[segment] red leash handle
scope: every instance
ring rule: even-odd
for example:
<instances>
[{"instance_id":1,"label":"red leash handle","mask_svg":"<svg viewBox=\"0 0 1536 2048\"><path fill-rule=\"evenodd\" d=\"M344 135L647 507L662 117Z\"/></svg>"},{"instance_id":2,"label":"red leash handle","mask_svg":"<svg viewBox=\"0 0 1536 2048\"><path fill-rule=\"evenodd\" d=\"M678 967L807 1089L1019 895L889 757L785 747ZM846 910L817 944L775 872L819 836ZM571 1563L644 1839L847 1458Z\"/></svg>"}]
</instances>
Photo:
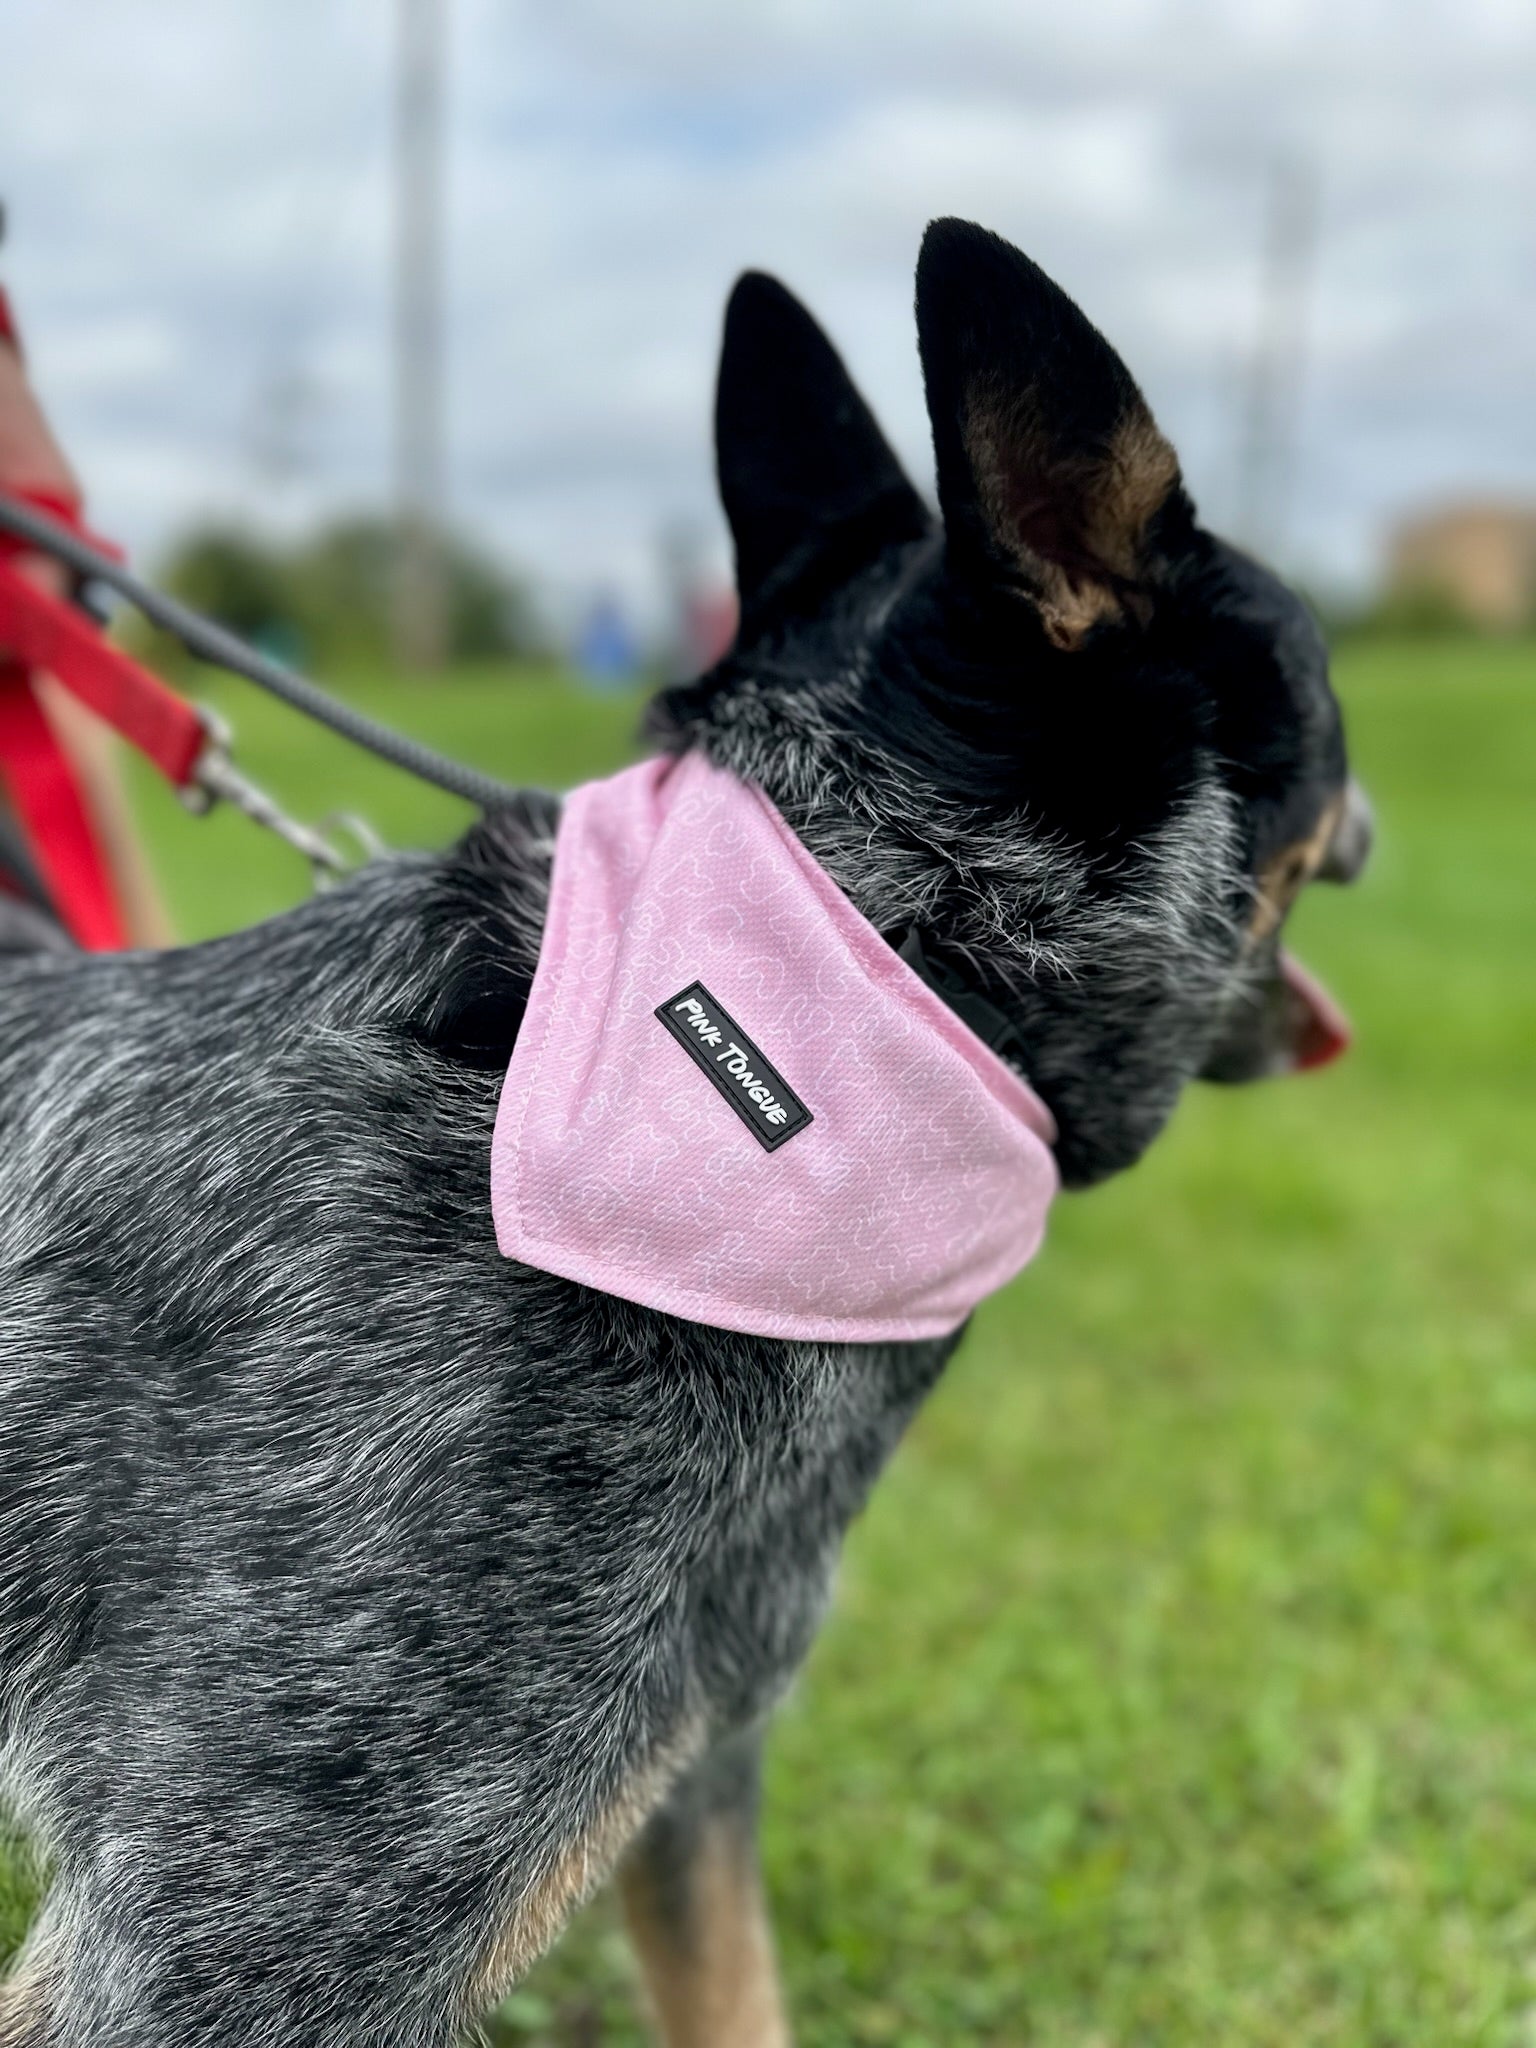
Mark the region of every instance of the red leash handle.
<instances>
[{"instance_id":1,"label":"red leash handle","mask_svg":"<svg viewBox=\"0 0 1536 2048\"><path fill-rule=\"evenodd\" d=\"M48 674L139 750L179 789L189 785L210 736L200 713L109 640L90 616L29 579L9 561L0 560L0 646L25 669Z\"/></svg>"},{"instance_id":2,"label":"red leash handle","mask_svg":"<svg viewBox=\"0 0 1536 2048\"><path fill-rule=\"evenodd\" d=\"M0 656L0 781L52 906L77 943L89 950L121 950L129 944L126 923L111 873L71 761L34 690L30 670Z\"/></svg>"},{"instance_id":3,"label":"red leash handle","mask_svg":"<svg viewBox=\"0 0 1536 2048\"><path fill-rule=\"evenodd\" d=\"M25 574L16 563L24 544L0 533L0 778L51 900L73 937L88 950L119 950L129 943L122 906L74 763L38 698L35 678L46 673L146 755L180 789L190 784L211 737L200 714L107 639L94 619ZM16 493L81 533L78 508L51 491Z\"/></svg>"}]
</instances>

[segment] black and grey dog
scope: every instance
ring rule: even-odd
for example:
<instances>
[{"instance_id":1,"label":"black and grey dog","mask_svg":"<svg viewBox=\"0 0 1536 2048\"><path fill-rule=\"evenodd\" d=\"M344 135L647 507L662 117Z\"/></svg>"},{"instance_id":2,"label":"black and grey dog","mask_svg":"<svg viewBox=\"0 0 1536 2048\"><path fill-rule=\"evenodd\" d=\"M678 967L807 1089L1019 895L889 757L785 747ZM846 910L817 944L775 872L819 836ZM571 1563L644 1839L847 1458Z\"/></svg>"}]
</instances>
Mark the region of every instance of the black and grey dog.
<instances>
[{"instance_id":1,"label":"black and grey dog","mask_svg":"<svg viewBox=\"0 0 1536 2048\"><path fill-rule=\"evenodd\" d=\"M30 2048L442 2048L474 2023L616 1861L664 2036L676 2048L768 2048L787 2039L753 1865L757 1742L820 1623L841 1539L953 1343L839 1346L746 1339L642 1310L499 1257L486 1188L492 1117L539 949L557 802L531 793L441 855L381 859L337 891L241 936L149 958L13 953L0 974L0 1750L8 1799L49 1860L47 1903L0 2001L0 2041ZM657 744L701 750L760 786L854 903L895 944L916 929L950 982L1005 1013L1058 1127L1061 1175L1081 1187L1135 1161L1198 1073L1238 1079L1295 1065L1316 1022L1281 971L1277 929L1302 882L1358 869L1366 844L1318 634L1292 595L1197 524L1172 452L1115 352L1037 267L981 229L947 220L929 230L917 274L917 319L937 456L941 527L909 485L821 330L776 282L744 277L728 312L718 402L719 474L738 559L742 627L729 658L655 707Z\"/></svg>"}]
</instances>

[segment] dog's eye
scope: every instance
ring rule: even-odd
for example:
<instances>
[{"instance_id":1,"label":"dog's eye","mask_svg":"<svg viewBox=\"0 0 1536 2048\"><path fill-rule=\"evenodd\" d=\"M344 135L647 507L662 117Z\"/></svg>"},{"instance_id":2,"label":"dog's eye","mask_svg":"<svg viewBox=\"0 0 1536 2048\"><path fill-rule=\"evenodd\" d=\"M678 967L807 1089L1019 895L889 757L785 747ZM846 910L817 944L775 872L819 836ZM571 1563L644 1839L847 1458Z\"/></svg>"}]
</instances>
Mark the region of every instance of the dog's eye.
<instances>
[{"instance_id":1,"label":"dog's eye","mask_svg":"<svg viewBox=\"0 0 1536 2048\"><path fill-rule=\"evenodd\" d=\"M1369 807L1353 782L1326 805L1310 834L1275 853L1258 873L1256 892L1256 908L1249 929L1255 938L1266 938L1276 929L1304 887L1313 879L1351 879L1363 863L1365 849L1369 844Z\"/></svg>"},{"instance_id":2,"label":"dog's eye","mask_svg":"<svg viewBox=\"0 0 1536 2048\"><path fill-rule=\"evenodd\" d=\"M1255 940L1268 938L1278 927L1307 882L1318 872L1323 861L1332 820L1330 815L1329 820L1307 839L1283 848L1266 863L1257 876L1255 910L1248 929Z\"/></svg>"}]
</instances>

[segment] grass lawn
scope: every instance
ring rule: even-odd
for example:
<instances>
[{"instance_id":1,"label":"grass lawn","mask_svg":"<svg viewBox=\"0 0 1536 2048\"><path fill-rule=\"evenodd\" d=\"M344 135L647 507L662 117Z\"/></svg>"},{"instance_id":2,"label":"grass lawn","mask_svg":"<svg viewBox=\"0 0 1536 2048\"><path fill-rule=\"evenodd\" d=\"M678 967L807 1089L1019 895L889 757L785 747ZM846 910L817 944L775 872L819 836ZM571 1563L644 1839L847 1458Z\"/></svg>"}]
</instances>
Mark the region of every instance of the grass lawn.
<instances>
[{"instance_id":1,"label":"grass lawn","mask_svg":"<svg viewBox=\"0 0 1536 2048\"><path fill-rule=\"evenodd\" d=\"M1536 2036L1536 943L1531 830L1536 774L1536 647L1445 644L1353 647L1337 663L1359 764L1382 814L1378 859L1358 892L1315 891L1295 921L1298 948L1327 973L1360 1025L1357 1053L1324 1076L1240 1093L1199 1089L1144 1166L1089 1198L1062 1203L1043 1260L985 1311L850 1541L839 1606L772 1744L766 1856L802 2048L937 2048L977 2042L1031 2048L1531 2048ZM367 692L379 712L508 777L563 782L622 760L636 706L486 674L446 682L428 698L381 682ZM441 837L463 813L233 690L245 764L311 817L341 791L398 842ZM642 2041L613 1910L599 1901L507 2006L498 2025L507 2043L626 2048ZM246 920L303 891L299 864L231 817L195 825L146 792L143 813L187 931ZM26 1888L0 1872L0 1939L19 1930Z\"/></svg>"}]
</instances>

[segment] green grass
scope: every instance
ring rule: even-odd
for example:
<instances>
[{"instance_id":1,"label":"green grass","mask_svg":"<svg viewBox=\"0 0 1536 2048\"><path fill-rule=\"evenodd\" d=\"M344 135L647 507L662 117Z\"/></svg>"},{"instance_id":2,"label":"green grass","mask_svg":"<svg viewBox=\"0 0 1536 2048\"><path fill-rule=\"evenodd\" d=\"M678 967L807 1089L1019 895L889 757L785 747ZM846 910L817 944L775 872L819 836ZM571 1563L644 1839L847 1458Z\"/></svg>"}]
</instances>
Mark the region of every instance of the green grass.
<instances>
[{"instance_id":1,"label":"green grass","mask_svg":"<svg viewBox=\"0 0 1536 2048\"><path fill-rule=\"evenodd\" d=\"M1536 942L1530 836L1536 773L1536 649L1409 644L1352 648L1338 663L1357 759L1382 814L1378 859L1357 892L1314 891L1295 920L1298 948L1330 976L1361 1028L1358 1051L1326 1075L1249 1092L1195 1091L1147 1163L1107 1189L1060 1205L1046 1256L986 1311L850 1540L839 1605L772 1743L766 1856L803 2048L1017 2044L1019 2048L1442 2048L1536 2044L1536 1051ZM634 709L484 675L421 696L378 684L370 703L490 769L555 782L621 760ZM626 2048L642 2040L612 1908L599 1902L535 1972L500 2022L509 2043ZM203 932L294 897L304 883L296 862L229 819L194 826L156 797L143 810L186 929ZM311 815L342 791L399 840L443 833L457 812L239 696L245 760Z\"/></svg>"}]
</instances>

